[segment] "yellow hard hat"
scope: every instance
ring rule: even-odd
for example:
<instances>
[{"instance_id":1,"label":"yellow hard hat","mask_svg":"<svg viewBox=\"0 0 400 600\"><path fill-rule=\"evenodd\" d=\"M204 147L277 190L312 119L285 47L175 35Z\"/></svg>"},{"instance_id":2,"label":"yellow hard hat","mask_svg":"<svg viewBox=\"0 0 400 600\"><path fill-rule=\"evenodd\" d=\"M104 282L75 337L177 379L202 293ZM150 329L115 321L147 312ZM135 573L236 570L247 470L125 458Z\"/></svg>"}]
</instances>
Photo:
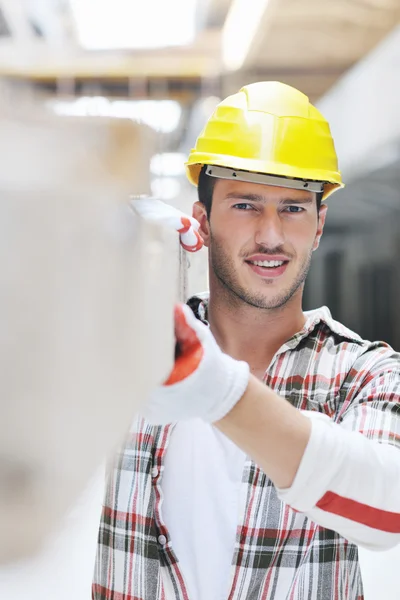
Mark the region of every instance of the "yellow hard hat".
<instances>
[{"instance_id":1,"label":"yellow hard hat","mask_svg":"<svg viewBox=\"0 0 400 600\"><path fill-rule=\"evenodd\" d=\"M197 140L195 148L191 150L186 166L186 171L190 182L197 186L201 167L207 164L234 170L233 176L240 180L240 174L235 171L269 175L307 182L321 182L324 199L339 188L344 187L338 167L337 158L328 122L309 101L308 97L296 89L280 82L258 82L244 87L237 93L228 97L219 103ZM307 183L302 187L308 187Z\"/></svg>"}]
</instances>

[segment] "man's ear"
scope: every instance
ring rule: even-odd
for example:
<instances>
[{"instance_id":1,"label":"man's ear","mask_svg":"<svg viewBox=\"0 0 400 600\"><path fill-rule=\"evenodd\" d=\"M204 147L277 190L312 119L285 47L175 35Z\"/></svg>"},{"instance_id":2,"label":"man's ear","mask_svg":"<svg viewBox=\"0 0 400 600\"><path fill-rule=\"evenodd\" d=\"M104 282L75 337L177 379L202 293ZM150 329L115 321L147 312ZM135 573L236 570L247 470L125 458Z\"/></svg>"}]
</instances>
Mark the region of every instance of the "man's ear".
<instances>
[{"instance_id":1,"label":"man's ear","mask_svg":"<svg viewBox=\"0 0 400 600\"><path fill-rule=\"evenodd\" d=\"M328 206L324 203L322 203L320 208L318 216L318 225L315 240L314 239L313 251L315 251L319 246L320 240L323 232Z\"/></svg>"},{"instance_id":2,"label":"man's ear","mask_svg":"<svg viewBox=\"0 0 400 600\"><path fill-rule=\"evenodd\" d=\"M203 240L206 247L209 247L210 233L210 229L209 222L204 204L198 201L193 204L192 216L200 223L199 232Z\"/></svg>"}]
</instances>

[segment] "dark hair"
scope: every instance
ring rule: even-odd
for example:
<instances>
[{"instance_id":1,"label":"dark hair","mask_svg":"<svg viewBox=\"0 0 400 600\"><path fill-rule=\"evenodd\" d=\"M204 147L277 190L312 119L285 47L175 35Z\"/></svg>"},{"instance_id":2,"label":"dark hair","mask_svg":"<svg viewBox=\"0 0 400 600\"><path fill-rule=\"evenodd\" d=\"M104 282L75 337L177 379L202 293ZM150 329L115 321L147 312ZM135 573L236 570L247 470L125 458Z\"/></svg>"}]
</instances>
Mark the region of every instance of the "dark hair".
<instances>
[{"instance_id":1,"label":"dark hair","mask_svg":"<svg viewBox=\"0 0 400 600\"><path fill-rule=\"evenodd\" d=\"M198 184L198 197L199 201L203 204L206 210L208 220L210 217L212 202L213 193L216 180L216 178L207 175L206 172L207 165L203 165L200 172ZM318 192L316 196L317 211L319 212L321 205L323 196L323 192Z\"/></svg>"},{"instance_id":2,"label":"dark hair","mask_svg":"<svg viewBox=\"0 0 400 600\"><path fill-rule=\"evenodd\" d=\"M207 165L203 165L200 172L198 183L198 198L201 203L205 206L207 217L209 220L211 211L212 199L216 178L207 175L206 172Z\"/></svg>"}]
</instances>

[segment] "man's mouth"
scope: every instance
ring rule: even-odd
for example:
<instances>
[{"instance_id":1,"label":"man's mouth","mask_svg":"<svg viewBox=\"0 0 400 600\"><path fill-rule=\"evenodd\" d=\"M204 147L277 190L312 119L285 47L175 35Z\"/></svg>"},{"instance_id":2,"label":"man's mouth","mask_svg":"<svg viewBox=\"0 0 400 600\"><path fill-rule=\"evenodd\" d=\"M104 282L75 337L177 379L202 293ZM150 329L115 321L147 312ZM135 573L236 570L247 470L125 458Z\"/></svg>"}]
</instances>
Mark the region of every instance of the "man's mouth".
<instances>
[{"instance_id":1,"label":"man's mouth","mask_svg":"<svg viewBox=\"0 0 400 600\"><path fill-rule=\"evenodd\" d=\"M252 270L254 272L258 275L265 278L275 278L281 276L285 271L290 260L276 259L264 260L246 260L246 262Z\"/></svg>"},{"instance_id":2,"label":"man's mouth","mask_svg":"<svg viewBox=\"0 0 400 600\"><path fill-rule=\"evenodd\" d=\"M270 261L266 260L262 261L256 260L258 261L247 261L251 264L255 264L254 265L267 268L275 268L280 266L283 265L285 261L280 261L272 260Z\"/></svg>"}]
</instances>

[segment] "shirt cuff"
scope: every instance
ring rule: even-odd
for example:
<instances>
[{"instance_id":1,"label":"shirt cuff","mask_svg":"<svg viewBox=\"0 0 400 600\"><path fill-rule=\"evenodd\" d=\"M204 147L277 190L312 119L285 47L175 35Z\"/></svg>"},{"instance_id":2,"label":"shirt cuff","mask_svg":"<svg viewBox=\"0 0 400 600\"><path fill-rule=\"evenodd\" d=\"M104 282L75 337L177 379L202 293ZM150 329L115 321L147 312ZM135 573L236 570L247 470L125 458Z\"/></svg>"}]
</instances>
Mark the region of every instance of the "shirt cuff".
<instances>
[{"instance_id":1,"label":"shirt cuff","mask_svg":"<svg viewBox=\"0 0 400 600\"><path fill-rule=\"evenodd\" d=\"M278 497L284 502L299 512L308 512L313 509L330 486L340 466L342 458L342 453L346 444L341 444L342 431L338 425L331 420L328 416L321 413L309 411L301 411L304 415L310 419L312 425L310 437L291 487L283 489L277 488Z\"/></svg>"}]
</instances>

